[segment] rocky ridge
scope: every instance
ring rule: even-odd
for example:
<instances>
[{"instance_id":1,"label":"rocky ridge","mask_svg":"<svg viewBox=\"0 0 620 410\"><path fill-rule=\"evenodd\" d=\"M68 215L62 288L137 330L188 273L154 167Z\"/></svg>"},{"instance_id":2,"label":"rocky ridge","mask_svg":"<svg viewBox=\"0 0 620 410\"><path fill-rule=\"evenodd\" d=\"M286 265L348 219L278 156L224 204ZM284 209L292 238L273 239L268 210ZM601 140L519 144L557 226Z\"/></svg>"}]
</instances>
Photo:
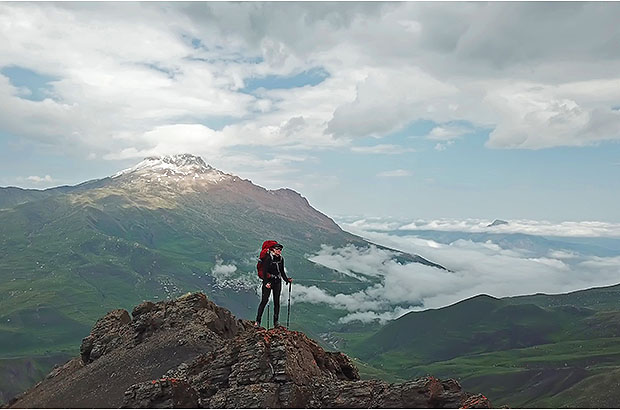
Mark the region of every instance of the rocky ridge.
<instances>
[{"instance_id":1,"label":"rocky ridge","mask_svg":"<svg viewBox=\"0 0 620 410\"><path fill-rule=\"evenodd\" d=\"M145 302L135 307L131 313L121 309L110 312L98 321L81 345L80 355L54 370L41 382L25 393L9 402L8 408L221 408L275 407L284 408L456 408L490 408L489 402L484 396L465 393L456 380L439 380L430 376L402 383L392 384L377 380L361 380L356 367L346 355L338 352L328 352L302 333L281 328L267 330L253 327L251 322L235 318L229 311L214 304L203 293L187 294L176 300L156 303Z\"/></svg>"}]
</instances>

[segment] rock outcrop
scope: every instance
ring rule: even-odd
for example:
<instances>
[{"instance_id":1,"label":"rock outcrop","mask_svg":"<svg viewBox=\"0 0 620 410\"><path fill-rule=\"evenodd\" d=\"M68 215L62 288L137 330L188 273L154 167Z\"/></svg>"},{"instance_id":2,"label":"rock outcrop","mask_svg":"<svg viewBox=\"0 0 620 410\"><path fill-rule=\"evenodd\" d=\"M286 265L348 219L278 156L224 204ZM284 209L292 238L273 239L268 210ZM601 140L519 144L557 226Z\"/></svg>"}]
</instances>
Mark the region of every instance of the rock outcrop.
<instances>
[{"instance_id":1,"label":"rock outcrop","mask_svg":"<svg viewBox=\"0 0 620 410\"><path fill-rule=\"evenodd\" d=\"M433 377L426 377L404 383L392 384L376 380L361 380L354 363L343 353L328 352L302 333L281 328L267 330L253 327L251 322L236 319L230 312L212 303L200 292L173 301L154 303L146 302L136 307L131 314L124 310L112 311L98 321L82 343L79 357L56 369L43 381L27 392L9 403L9 408L97 408L395 408L490 408L489 402L484 396L465 393L456 380L439 380Z\"/></svg>"}]
</instances>

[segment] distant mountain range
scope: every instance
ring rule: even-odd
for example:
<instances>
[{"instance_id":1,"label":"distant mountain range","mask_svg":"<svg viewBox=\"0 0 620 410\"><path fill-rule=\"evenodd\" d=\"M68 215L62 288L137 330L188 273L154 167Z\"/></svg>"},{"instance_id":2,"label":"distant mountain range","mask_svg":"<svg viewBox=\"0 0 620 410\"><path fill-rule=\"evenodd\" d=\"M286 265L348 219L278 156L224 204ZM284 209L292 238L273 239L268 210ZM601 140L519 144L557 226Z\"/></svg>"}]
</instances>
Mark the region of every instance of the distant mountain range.
<instances>
[{"instance_id":1,"label":"distant mountain range","mask_svg":"<svg viewBox=\"0 0 620 410\"><path fill-rule=\"evenodd\" d=\"M187 154L147 158L135 166L107 178L39 191L16 188L0 188L0 351L0 375L18 374L17 380L0 376L0 399L33 382L50 363L50 357L63 358L72 353L97 318L118 307L128 308L145 300L162 300L178 296L188 291L204 291L211 299L243 318L254 318L258 301L256 290L259 282L255 272L256 258L263 240L275 239L284 244L287 270L298 282L318 281L326 292L334 293L361 290L378 279L363 281L348 277L345 284L341 283L342 274L308 261L307 256L319 251L323 243L337 248L351 243L359 247L369 247L368 241L343 231L332 219L313 208L304 197L290 189L267 190L247 180L215 169L196 156ZM294 326L316 337L333 327L344 313L324 305L299 304L292 318ZM400 261L421 263L442 268L422 257L396 252ZM235 271L235 280L217 275L219 263Z\"/></svg>"},{"instance_id":2,"label":"distant mountain range","mask_svg":"<svg viewBox=\"0 0 620 410\"><path fill-rule=\"evenodd\" d=\"M487 226L488 227L492 227L500 225L508 225L508 222L503 220L497 219L495 219L492 223Z\"/></svg>"}]
</instances>

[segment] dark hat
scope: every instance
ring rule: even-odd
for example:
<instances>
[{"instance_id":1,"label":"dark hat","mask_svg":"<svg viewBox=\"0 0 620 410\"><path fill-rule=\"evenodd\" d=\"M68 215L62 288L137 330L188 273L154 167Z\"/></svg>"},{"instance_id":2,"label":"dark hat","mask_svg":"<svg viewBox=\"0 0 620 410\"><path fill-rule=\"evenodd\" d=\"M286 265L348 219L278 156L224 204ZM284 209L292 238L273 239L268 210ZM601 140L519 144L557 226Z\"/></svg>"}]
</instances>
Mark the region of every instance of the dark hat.
<instances>
[{"instance_id":1,"label":"dark hat","mask_svg":"<svg viewBox=\"0 0 620 410\"><path fill-rule=\"evenodd\" d=\"M283 249L283 245L282 245L278 243L279 244L274 244L276 245L272 246L272 249L281 249L279 250Z\"/></svg>"}]
</instances>

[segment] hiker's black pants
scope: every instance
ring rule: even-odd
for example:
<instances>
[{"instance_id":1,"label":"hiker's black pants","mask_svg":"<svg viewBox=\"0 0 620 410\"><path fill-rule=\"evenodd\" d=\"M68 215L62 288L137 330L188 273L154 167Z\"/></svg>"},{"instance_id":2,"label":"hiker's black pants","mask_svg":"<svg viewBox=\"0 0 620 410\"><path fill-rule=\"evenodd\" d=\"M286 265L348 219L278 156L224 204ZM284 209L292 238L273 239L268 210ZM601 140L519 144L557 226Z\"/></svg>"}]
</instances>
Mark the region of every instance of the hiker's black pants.
<instances>
[{"instance_id":1,"label":"hiker's black pants","mask_svg":"<svg viewBox=\"0 0 620 410\"><path fill-rule=\"evenodd\" d=\"M269 300L270 294L273 289L274 313L274 325L278 323L280 307L280 300L281 288L282 280L278 277L273 277L263 282L262 289L262 298L258 308L257 316L256 320L260 325L263 312ZM266 287L267 282L271 284L271 289Z\"/></svg>"}]
</instances>

